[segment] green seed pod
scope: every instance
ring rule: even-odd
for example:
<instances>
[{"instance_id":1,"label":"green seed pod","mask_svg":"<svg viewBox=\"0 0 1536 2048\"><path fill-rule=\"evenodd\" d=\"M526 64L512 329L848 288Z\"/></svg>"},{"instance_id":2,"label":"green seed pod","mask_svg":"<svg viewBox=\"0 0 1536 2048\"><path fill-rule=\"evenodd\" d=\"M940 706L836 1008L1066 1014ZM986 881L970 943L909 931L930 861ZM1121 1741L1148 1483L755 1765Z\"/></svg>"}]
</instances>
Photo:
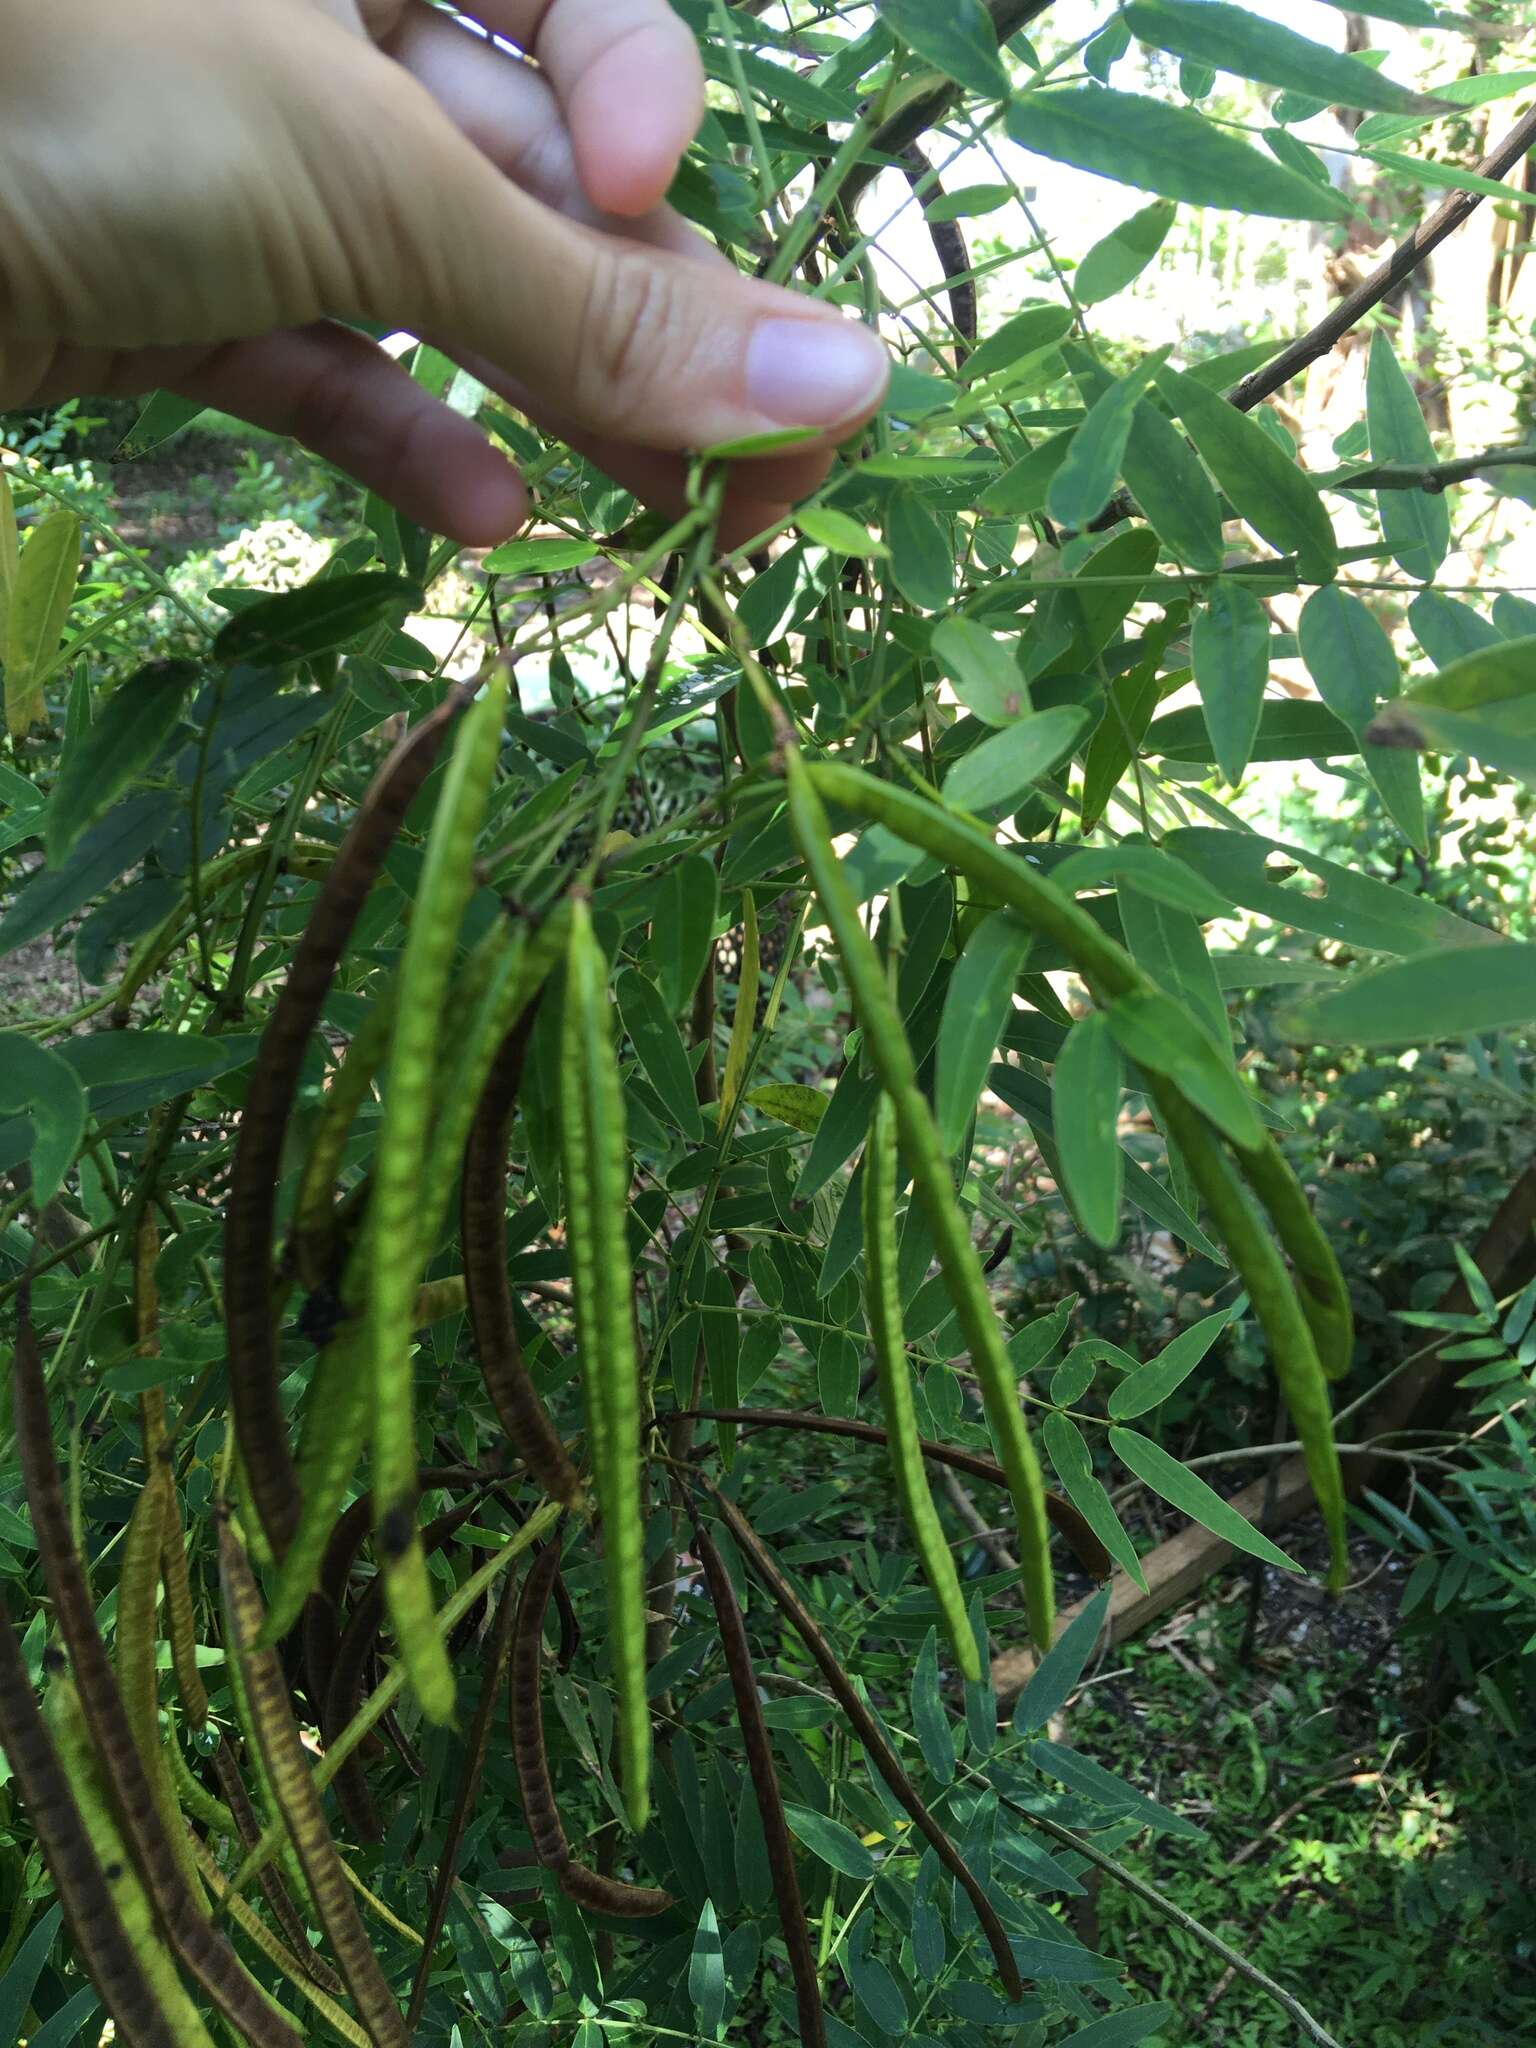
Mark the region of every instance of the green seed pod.
<instances>
[{"instance_id":1,"label":"green seed pod","mask_svg":"<svg viewBox=\"0 0 1536 2048\"><path fill-rule=\"evenodd\" d=\"M439 797L399 971L399 995L390 1055L390 1076L375 1162L368 1231L367 1322L372 1408L375 1526L386 1597L400 1652L424 1715L438 1725L451 1718L455 1690L451 1664L433 1622L435 1605L416 1521L416 1451L411 1312L420 1271L420 1199L430 1140L434 1070L458 933L474 885L473 856L500 750L507 678L497 670L465 717Z\"/></svg>"},{"instance_id":2,"label":"green seed pod","mask_svg":"<svg viewBox=\"0 0 1536 2048\"><path fill-rule=\"evenodd\" d=\"M567 957L560 1064L561 1143L578 1346L592 1458L603 1528L611 1659L616 1685L624 1800L635 1829L643 1829L649 1812L651 1735L645 1661L645 1579L639 1364L635 1340L627 1232L630 1169L625 1149L623 1096L614 1048L604 959L584 900L573 903Z\"/></svg>"},{"instance_id":3,"label":"green seed pod","mask_svg":"<svg viewBox=\"0 0 1536 2048\"><path fill-rule=\"evenodd\" d=\"M880 1096L867 1148L863 1192L866 1304L893 1473L906 1524L938 1606L948 1640L963 1677L975 1683L981 1679L980 1659L952 1556L923 1469L904 1340L897 1268L895 1118L888 1096Z\"/></svg>"},{"instance_id":4,"label":"green seed pod","mask_svg":"<svg viewBox=\"0 0 1536 2048\"><path fill-rule=\"evenodd\" d=\"M785 760L791 825L815 892L836 942L864 1034L864 1048L891 1102L918 1196L932 1232L940 1267L981 1386L989 1427L1006 1473L1017 1520L1023 1585L1032 1636L1040 1649L1049 1647L1054 1623L1054 1598L1049 1556L1049 1533L1040 1468L1021 1413L1017 1384L966 1221L956 1199L950 1169L929 1105L918 1084L914 1059L878 953L859 919L858 908L832 846L826 814L804 762L791 750Z\"/></svg>"}]
</instances>

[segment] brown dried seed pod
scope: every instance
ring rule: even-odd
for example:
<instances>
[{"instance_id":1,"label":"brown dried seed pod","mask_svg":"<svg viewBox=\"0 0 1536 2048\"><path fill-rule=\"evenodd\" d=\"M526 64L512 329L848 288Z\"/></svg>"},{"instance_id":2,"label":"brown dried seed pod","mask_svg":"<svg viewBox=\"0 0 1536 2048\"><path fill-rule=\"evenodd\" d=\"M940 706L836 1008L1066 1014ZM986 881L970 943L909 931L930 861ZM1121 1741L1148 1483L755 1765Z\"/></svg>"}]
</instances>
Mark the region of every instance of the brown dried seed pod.
<instances>
[{"instance_id":1,"label":"brown dried seed pod","mask_svg":"<svg viewBox=\"0 0 1536 2048\"><path fill-rule=\"evenodd\" d=\"M281 1399L272 1286L272 1258L276 1192L284 1138L309 1040L350 934L409 807L434 762L448 728L475 693L469 685L454 690L400 741L378 772L328 873L292 960L289 975L263 1033L236 1141L226 1213L224 1265L231 1404L253 1504L274 1553L281 1558L298 1518L299 1494Z\"/></svg>"},{"instance_id":2,"label":"brown dried seed pod","mask_svg":"<svg viewBox=\"0 0 1536 2048\"><path fill-rule=\"evenodd\" d=\"M801 2043L807 2048L824 2048L826 2028L815 1957L804 1909L767 1726L763 1714L744 1620L720 1552L705 1528L695 1519L695 1543L716 1615L764 1836L774 1896L795 1990Z\"/></svg>"},{"instance_id":3,"label":"brown dried seed pod","mask_svg":"<svg viewBox=\"0 0 1536 2048\"><path fill-rule=\"evenodd\" d=\"M573 1463L532 1382L515 1328L507 1268L505 1228L508 1141L527 1047L537 1010L537 997L508 1035L499 1050L466 1143L461 1184L461 1237L470 1319L487 1391L513 1449L547 1493L568 1506L579 1502L582 1488Z\"/></svg>"},{"instance_id":4,"label":"brown dried seed pod","mask_svg":"<svg viewBox=\"0 0 1536 2048\"><path fill-rule=\"evenodd\" d=\"M589 1910L620 1918L650 1917L665 1911L674 1903L664 1890L632 1885L594 1872L574 1859L559 1812L544 1743L542 1704L542 1632L544 1617L559 1565L560 1545L552 1539L537 1556L525 1576L515 1619L509 1671L509 1693L514 1759L527 1823L538 1862L552 1872L565 1895Z\"/></svg>"},{"instance_id":5,"label":"brown dried seed pod","mask_svg":"<svg viewBox=\"0 0 1536 2048\"><path fill-rule=\"evenodd\" d=\"M6 1613L0 1608L0 1740L26 1806L66 1918L74 1945L122 2040L147 2048L177 2048L174 2033L157 2003L113 1901L39 1709L19 1643Z\"/></svg>"},{"instance_id":6,"label":"brown dried seed pod","mask_svg":"<svg viewBox=\"0 0 1536 2048\"><path fill-rule=\"evenodd\" d=\"M921 1798L823 1634L778 1565L776 1559L735 1504L706 1480L703 1485L754 1573L808 1649L872 1763L946 1869L961 1884L975 1910L1007 1993L1015 2002L1023 1997L1022 1982L1003 1926L983 1887Z\"/></svg>"},{"instance_id":7,"label":"brown dried seed pod","mask_svg":"<svg viewBox=\"0 0 1536 2048\"><path fill-rule=\"evenodd\" d=\"M241 1658L253 1723L264 1764L323 1929L359 2016L379 2048L409 2048L409 2038L399 2010L363 1928L329 1830L290 1705L288 1691L276 1652L255 1647L264 1618L260 1592L226 1514L219 1527L220 1568L234 1636L230 1650Z\"/></svg>"},{"instance_id":8,"label":"brown dried seed pod","mask_svg":"<svg viewBox=\"0 0 1536 2048\"><path fill-rule=\"evenodd\" d=\"M298 2034L275 2015L227 1942L214 1930L183 1877L128 1723L116 1678L97 1626L94 1603L77 1554L55 1454L42 1363L31 1324L28 1289L18 1295L18 1329L14 1369L14 1419L33 1530L59 1628L66 1644L88 1731L110 1789L119 1824L166 1940L233 2028L259 2048L301 2048Z\"/></svg>"}]
</instances>

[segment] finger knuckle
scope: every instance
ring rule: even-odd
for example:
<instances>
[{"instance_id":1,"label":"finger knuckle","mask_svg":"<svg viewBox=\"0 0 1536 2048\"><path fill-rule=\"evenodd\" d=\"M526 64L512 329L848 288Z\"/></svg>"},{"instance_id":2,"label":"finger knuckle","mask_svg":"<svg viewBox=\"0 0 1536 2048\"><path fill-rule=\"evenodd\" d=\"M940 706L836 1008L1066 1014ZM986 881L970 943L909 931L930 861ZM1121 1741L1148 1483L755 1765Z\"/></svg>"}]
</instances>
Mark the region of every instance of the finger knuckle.
<instances>
[{"instance_id":1,"label":"finger knuckle","mask_svg":"<svg viewBox=\"0 0 1536 2048\"><path fill-rule=\"evenodd\" d=\"M605 253L595 266L578 335L575 396L585 422L600 432L632 430L635 420L647 417L663 389L686 389L697 351L687 294L671 265L657 259L653 252L620 248Z\"/></svg>"}]
</instances>

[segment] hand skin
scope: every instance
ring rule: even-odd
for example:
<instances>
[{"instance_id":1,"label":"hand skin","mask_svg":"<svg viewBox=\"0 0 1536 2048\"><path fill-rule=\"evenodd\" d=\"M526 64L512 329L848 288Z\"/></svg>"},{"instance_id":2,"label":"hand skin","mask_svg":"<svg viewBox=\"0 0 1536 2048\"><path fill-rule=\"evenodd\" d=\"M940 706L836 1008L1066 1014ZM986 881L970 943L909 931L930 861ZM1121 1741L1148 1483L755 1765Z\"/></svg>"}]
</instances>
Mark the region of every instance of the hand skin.
<instances>
[{"instance_id":1,"label":"hand skin","mask_svg":"<svg viewBox=\"0 0 1536 2048\"><path fill-rule=\"evenodd\" d=\"M523 523L527 496L503 456L343 320L368 320L419 334L652 503L679 506L688 450L793 425L824 430L805 450L735 464L720 539L730 547L775 520L828 473L834 443L873 414L886 387L887 357L873 334L814 301L744 277L662 202L703 108L703 78L692 36L663 0L472 0L475 20L537 59L525 64L421 0L14 0L0 0L0 410L165 388L299 439L430 529L474 546L497 542Z\"/></svg>"}]
</instances>

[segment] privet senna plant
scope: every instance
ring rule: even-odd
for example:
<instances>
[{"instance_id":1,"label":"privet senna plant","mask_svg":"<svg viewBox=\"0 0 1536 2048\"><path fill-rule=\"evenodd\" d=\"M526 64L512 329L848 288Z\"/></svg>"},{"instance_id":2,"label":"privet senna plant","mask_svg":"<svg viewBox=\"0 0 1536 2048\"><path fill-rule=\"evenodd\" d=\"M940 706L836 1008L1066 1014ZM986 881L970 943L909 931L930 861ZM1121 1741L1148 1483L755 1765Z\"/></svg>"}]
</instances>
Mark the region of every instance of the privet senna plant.
<instances>
[{"instance_id":1,"label":"privet senna plant","mask_svg":"<svg viewBox=\"0 0 1536 2048\"><path fill-rule=\"evenodd\" d=\"M1373 787L1408 847L1434 857L1418 749L1532 779L1528 621L1438 592L1455 482L1522 450L1440 464L1385 326L1372 337L1364 435L1339 469L1310 474L1259 402L1308 357L1270 345L1119 361L1092 321L1168 245L1182 203L1326 224L1351 208L1290 124L1317 90L1360 110L1363 163L1447 105L1233 5L1134 0L1086 50L1050 47L1044 6L885 4L859 14L688 6L719 91L674 197L737 260L859 304L905 348L885 410L793 520L717 558L723 449L699 458L682 518L654 519L568 449L464 388L533 477L546 530L491 554L476 616L516 630L474 682L451 684L405 624L453 553L377 504L307 588L183 613L166 657L115 681L102 594L79 582L80 523L43 465L0 471L0 647L15 765L0 772L12 873L0 948L70 943L99 995L5 1033L0 1074L11 1373L0 1476L0 1735L9 1774L7 2007L51 2041L109 2018L125 2043L684 2039L1136 2042L1163 2023L1050 1909L1136 1830L1199 1830L1041 1732L1072 1693L1105 1619L1101 1593L1056 1633L1057 1586L1141 1570L1104 1481L1112 1466L1254 1556L1294 1564L1156 1440L1156 1411L1246 1310L1261 1332L1344 1584L1345 1501L1328 1395L1355 1348L1341 1271L1234 1048L1224 995L1266 969L1208 944L1208 927L1247 914L1300 938L1287 1028L1298 1040L1374 1044L1502 1028L1532 1014L1529 951L1387 882L1262 838L1215 793L1256 761L1319 760ZM1225 1272L1218 1309L1145 1363L1069 1338L1072 1300L1007 1313L979 1232L1039 1233L978 1137L984 1089L1037 1150L1082 1236L1106 1251L1131 1234ZM1071 272L1041 243L1009 145L1153 194ZM943 290L887 303L874 179L897 168L930 230ZM930 1485L941 1469L988 1487L1018 1565L990 1570ZM1002 1726L988 1672L991 1629L1032 1636L1041 1662ZM1208 97L1215 71L1280 92L1262 151ZM1133 41L1181 60L1185 99L1105 83ZM1371 594L1397 591L1433 672L1405 680ZM23 1936L51 1891L69 1931L52 1979ZM1476 197L1519 156L1502 144L1478 173L1415 158L1425 176ZM1270 696L1270 662L1300 652L1317 697ZM1251 1972L1307 2038L1331 2038L1291 1993ZM977 331L980 282L1025 302ZM140 423L145 446L186 419L162 398ZM892 1516L859 1502L889 1472ZM789 1485L824 1455L840 1481Z\"/></svg>"}]
</instances>

